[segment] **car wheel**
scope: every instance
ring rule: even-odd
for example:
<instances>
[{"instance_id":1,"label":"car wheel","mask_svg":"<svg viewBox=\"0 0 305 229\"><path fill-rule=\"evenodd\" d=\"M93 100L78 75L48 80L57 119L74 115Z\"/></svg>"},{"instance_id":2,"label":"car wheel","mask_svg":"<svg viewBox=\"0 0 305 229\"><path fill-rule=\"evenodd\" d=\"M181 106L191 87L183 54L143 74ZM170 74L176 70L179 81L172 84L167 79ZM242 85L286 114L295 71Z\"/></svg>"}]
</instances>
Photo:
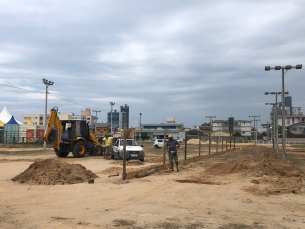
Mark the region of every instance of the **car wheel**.
<instances>
[{"instance_id":1,"label":"car wheel","mask_svg":"<svg viewBox=\"0 0 305 229\"><path fill-rule=\"evenodd\" d=\"M154 149L155 147L156 149L159 148L158 145L154 145Z\"/></svg>"},{"instance_id":2,"label":"car wheel","mask_svg":"<svg viewBox=\"0 0 305 229\"><path fill-rule=\"evenodd\" d=\"M143 162L144 162L144 158L142 159L139 160Z\"/></svg>"}]
</instances>

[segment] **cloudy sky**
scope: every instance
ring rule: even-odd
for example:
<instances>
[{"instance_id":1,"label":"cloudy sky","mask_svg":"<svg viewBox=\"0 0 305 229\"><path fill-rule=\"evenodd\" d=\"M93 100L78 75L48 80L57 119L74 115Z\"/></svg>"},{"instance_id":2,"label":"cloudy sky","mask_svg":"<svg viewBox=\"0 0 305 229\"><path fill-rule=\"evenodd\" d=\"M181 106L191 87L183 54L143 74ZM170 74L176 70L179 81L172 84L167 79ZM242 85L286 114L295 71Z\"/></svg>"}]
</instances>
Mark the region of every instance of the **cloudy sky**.
<instances>
[{"instance_id":1,"label":"cloudy sky","mask_svg":"<svg viewBox=\"0 0 305 229\"><path fill-rule=\"evenodd\" d=\"M204 116L213 115L220 119L226 119L232 115L236 119L250 120L249 115L260 115L263 123L269 120L270 106L266 106L265 102L275 102L275 95L264 95L264 91L281 91L281 71L264 72L264 66L305 64L305 1L297 0L257 0L253 1L237 0L198 1L120 0L105 1L97 0L80 1L48 0L41 1L19 0L0 0L0 112L6 104L8 109L17 119L21 121L21 114L43 114L45 107L45 88L42 77L55 82L50 88L48 110L56 105L61 113L70 112L78 114L87 107L102 110L98 115L100 121L106 122L106 114L110 109L109 102L115 102L115 110L125 104L130 106L130 126L138 126L140 111L142 115L142 123L165 123L167 117L175 117L178 123L184 123L187 128L209 120ZM304 84L305 69L299 70L294 69L285 73L285 89L289 91L293 101L293 106L301 107L305 113Z\"/></svg>"}]
</instances>

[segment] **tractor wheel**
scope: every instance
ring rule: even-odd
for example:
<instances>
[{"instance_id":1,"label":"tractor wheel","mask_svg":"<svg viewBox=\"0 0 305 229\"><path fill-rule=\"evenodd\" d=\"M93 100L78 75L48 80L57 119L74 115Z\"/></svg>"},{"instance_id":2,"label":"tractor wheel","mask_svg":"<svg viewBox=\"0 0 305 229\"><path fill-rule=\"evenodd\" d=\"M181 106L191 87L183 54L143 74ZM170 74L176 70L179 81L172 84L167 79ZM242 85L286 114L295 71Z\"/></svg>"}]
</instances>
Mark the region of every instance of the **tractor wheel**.
<instances>
[{"instance_id":1,"label":"tractor wheel","mask_svg":"<svg viewBox=\"0 0 305 229\"><path fill-rule=\"evenodd\" d=\"M101 156L102 154L102 147L99 145L94 145L94 149L93 154L95 156Z\"/></svg>"},{"instance_id":2,"label":"tractor wheel","mask_svg":"<svg viewBox=\"0 0 305 229\"><path fill-rule=\"evenodd\" d=\"M85 157L86 151L86 145L83 141L79 141L75 143L72 151L73 156L77 158L84 157Z\"/></svg>"},{"instance_id":3,"label":"tractor wheel","mask_svg":"<svg viewBox=\"0 0 305 229\"><path fill-rule=\"evenodd\" d=\"M69 151L59 151L56 149L54 149L55 153L57 156L58 157L67 157L69 153Z\"/></svg>"}]
</instances>

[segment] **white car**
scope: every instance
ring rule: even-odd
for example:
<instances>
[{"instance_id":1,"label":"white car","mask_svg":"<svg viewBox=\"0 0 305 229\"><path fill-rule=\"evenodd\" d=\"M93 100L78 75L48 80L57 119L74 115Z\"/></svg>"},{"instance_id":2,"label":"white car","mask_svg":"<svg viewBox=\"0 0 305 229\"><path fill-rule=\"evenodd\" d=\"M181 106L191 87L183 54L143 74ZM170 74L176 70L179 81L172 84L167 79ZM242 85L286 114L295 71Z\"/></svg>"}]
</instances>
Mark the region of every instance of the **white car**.
<instances>
[{"instance_id":1,"label":"white car","mask_svg":"<svg viewBox=\"0 0 305 229\"><path fill-rule=\"evenodd\" d=\"M183 139L182 139L178 137L177 140L179 143L183 143Z\"/></svg>"},{"instance_id":2,"label":"white car","mask_svg":"<svg viewBox=\"0 0 305 229\"><path fill-rule=\"evenodd\" d=\"M126 139L126 160L133 159L139 159L140 161L144 161L145 151L144 153L143 146L141 145L139 145L137 141L133 139ZM123 149L124 143L123 139L118 139L113 146L113 151L111 157L112 159L117 156L118 160L123 159Z\"/></svg>"},{"instance_id":3,"label":"white car","mask_svg":"<svg viewBox=\"0 0 305 229\"><path fill-rule=\"evenodd\" d=\"M164 145L164 139L156 139L154 142L154 148L162 148Z\"/></svg>"}]
</instances>

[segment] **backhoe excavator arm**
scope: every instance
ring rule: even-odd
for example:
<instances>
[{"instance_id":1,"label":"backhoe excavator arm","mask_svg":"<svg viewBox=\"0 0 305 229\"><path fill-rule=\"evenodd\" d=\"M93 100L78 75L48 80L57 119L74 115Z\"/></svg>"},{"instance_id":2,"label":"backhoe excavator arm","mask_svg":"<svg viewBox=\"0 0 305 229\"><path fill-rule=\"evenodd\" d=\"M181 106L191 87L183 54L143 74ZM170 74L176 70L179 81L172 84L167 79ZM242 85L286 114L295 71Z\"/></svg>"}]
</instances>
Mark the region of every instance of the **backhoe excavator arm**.
<instances>
[{"instance_id":1,"label":"backhoe excavator arm","mask_svg":"<svg viewBox=\"0 0 305 229\"><path fill-rule=\"evenodd\" d=\"M62 135L63 127L59 118L58 118L56 109L52 108L54 109L51 109L50 114L48 121L47 126L43 140L48 142L53 140L53 148L59 151L60 151L60 144ZM53 128L55 129L52 129Z\"/></svg>"}]
</instances>

